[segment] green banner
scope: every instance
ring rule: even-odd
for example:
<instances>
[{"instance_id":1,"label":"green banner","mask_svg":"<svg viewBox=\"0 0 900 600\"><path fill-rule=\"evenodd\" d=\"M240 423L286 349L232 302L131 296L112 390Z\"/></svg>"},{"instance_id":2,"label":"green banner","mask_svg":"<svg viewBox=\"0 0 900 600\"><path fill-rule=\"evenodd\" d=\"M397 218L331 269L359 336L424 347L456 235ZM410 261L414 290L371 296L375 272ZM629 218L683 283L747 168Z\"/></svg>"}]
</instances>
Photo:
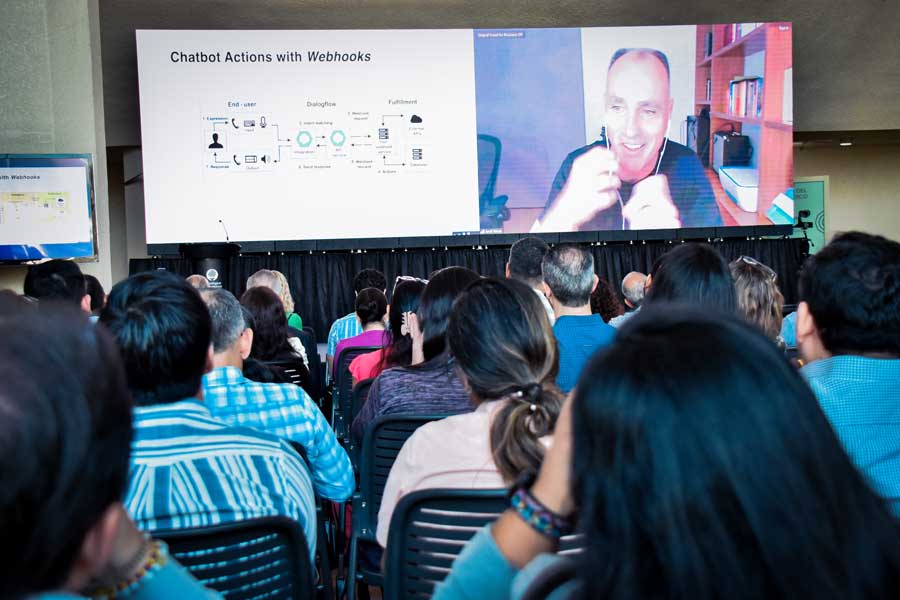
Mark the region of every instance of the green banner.
<instances>
[{"instance_id":1,"label":"green banner","mask_svg":"<svg viewBox=\"0 0 900 600\"><path fill-rule=\"evenodd\" d=\"M799 218L800 211L809 210L810 217L801 218L803 222L810 222L813 226L805 230L810 242L810 252L814 253L824 247L826 240L825 234L826 230L825 211L826 199L828 188L828 180L827 176L811 178L803 178L794 181L794 198L795 218ZM804 231L798 228L794 230L792 237L804 237Z\"/></svg>"}]
</instances>

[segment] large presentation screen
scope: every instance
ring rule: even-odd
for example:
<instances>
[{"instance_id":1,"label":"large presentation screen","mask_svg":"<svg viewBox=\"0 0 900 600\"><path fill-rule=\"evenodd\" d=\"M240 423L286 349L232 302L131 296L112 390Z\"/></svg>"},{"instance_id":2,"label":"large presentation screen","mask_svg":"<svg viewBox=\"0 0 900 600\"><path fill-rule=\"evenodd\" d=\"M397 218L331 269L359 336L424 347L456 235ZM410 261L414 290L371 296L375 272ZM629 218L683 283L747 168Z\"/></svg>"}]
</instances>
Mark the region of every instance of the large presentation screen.
<instances>
[{"instance_id":1,"label":"large presentation screen","mask_svg":"<svg viewBox=\"0 0 900 600\"><path fill-rule=\"evenodd\" d=\"M38 260L49 258L90 258L96 255L92 201L92 172L90 155L0 155L0 261L9 262Z\"/></svg>"},{"instance_id":2,"label":"large presentation screen","mask_svg":"<svg viewBox=\"0 0 900 600\"><path fill-rule=\"evenodd\" d=\"M137 31L147 239L152 244L230 240L247 241L436 236L464 234L668 229L792 223L792 26L788 23L737 23L712 25L608 28L333 31Z\"/></svg>"}]
</instances>

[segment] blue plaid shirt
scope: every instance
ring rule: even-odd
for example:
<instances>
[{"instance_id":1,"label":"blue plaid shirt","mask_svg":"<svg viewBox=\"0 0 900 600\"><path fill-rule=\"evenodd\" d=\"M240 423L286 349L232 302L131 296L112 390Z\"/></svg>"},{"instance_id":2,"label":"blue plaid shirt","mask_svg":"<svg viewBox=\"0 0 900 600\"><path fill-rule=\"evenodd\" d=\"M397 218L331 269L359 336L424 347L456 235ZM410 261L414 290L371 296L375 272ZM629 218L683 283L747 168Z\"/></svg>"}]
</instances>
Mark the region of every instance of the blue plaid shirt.
<instances>
[{"instance_id":1,"label":"blue plaid shirt","mask_svg":"<svg viewBox=\"0 0 900 600\"><path fill-rule=\"evenodd\" d=\"M340 446L334 432L318 407L300 387L293 384L259 383L245 378L239 369L232 367L221 367L203 377L204 401L213 416L231 425L250 427L300 444L305 450L316 492L322 497L342 503L352 495L355 485L353 469L345 450Z\"/></svg>"},{"instance_id":2,"label":"blue plaid shirt","mask_svg":"<svg viewBox=\"0 0 900 600\"><path fill-rule=\"evenodd\" d=\"M327 350L326 354L333 357L338 343L343 340L361 334L363 331L355 312L353 312L339 319L333 323L330 329L328 337Z\"/></svg>"},{"instance_id":3,"label":"blue plaid shirt","mask_svg":"<svg viewBox=\"0 0 900 600\"><path fill-rule=\"evenodd\" d=\"M812 362L802 367L801 371L817 397L824 412L853 462L868 478L876 490L889 501L895 514L900 515L900 397L897 390L900 383L900 359L880 359L849 355L841 355Z\"/></svg>"},{"instance_id":4,"label":"blue plaid shirt","mask_svg":"<svg viewBox=\"0 0 900 600\"><path fill-rule=\"evenodd\" d=\"M316 543L316 522L315 499L309 475L299 455L284 440L247 428L229 426L211 416L209 410L197 399L191 398L179 402L133 409L134 430L128 489L123 503L141 530L180 529L207 526L267 516L288 516L302 525L312 557Z\"/></svg>"}]
</instances>

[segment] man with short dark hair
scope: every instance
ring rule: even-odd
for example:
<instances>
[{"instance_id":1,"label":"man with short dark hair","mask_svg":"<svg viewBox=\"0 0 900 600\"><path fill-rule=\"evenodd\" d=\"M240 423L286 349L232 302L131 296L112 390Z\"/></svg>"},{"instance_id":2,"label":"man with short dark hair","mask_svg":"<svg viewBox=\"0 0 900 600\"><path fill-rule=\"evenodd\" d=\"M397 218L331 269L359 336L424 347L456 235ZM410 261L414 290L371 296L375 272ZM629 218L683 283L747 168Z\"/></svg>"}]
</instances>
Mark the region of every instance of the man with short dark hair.
<instances>
[{"instance_id":1,"label":"man with short dark hair","mask_svg":"<svg viewBox=\"0 0 900 600\"><path fill-rule=\"evenodd\" d=\"M891 503L895 513L900 514L900 403L897 398L900 381L900 244L880 236L852 232L837 236L818 253L810 256L801 272L799 281L800 301L797 311L796 331L798 346L803 357L808 363L801 370L819 400L823 410L851 458L879 492Z\"/></svg>"},{"instance_id":2,"label":"man with short dark hair","mask_svg":"<svg viewBox=\"0 0 900 600\"><path fill-rule=\"evenodd\" d=\"M647 280L647 275L636 271L632 271L623 278L621 289L626 307L626 313L610 320L608 324L617 329L621 327L626 321L639 311L643 302Z\"/></svg>"},{"instance_id":3,"label":"man with short dark hair","mask_svg":"<svg viewBox=\"0 0 900 600\"><path fill-rule=\"evenodd\" d=\"M579 247L570 245L561 245L550 249L541 262L545 292L557 317L553 329L558 343L559 357L559 370L557 382L562 391L567 392L574 387L584 366L595 351L611 343L614 339L616 330L604 322L601 314L591 314L590 296L599 281L594 269L594 261L591 253Z\"/></svg>"},{"instance_id":4,"label":"man with short dark hair","mask_svg":"<svg viewBox=\"0 0 900 600\"><path fill-rule=\"evenodd\" d=\"M202 290L201 295L209 310L212 324L213 370L205 375L203 381L204 402L213 416L233 426L251 427L293 441L304 448L315 490L320 496L338 502L343 502L352 495L355 485L353 469L348 457L322 413L302 388L290 383L259 383L245 378L241 371L252 347L253 333L246 322L239 301L229 292L222 289Z\"/></svg>"},{"instance_id":5,"label":"man with short dark hair","mask_svg":"<svg viewBox=\"0 0 900 600\"><path fill-rule=\"evenodd\" d=\"M136 404L134 415L135 437L132 452L130 480L125 504L139 525L146 530L172 529L213 525L265 516L284 515L298 522L305 532L311 553L315 548L315 499L308 472L300 456L282 439L244 427L232 427L213 417L202 399L201 379L212 363L210 315L198 292L182 279L168 272L157 271L137 274L114 286L99 320L115 337L124 363L128 384Z\"/></svg>"},{"instance_id":6,"label":"man with short dark hair","mask_svg":"<svg viewBox=\"0 0 900 600\"><path fill-rule=\"evenodd\" d=\"M521 281L535 290L545 309L552 325L555 320L553 308L544 293L541 269L541 263L549 248L548 244L537 237L529 236L519 240L511 246L505 273L507 278Z\"/></svg>"},{"instance_id":7,"label":"man with short dark hair","mask_svg":"<svg viewBox=\"0 0 900 600\"><path fill-rule=\"evenodd\" d=\"M331 376L333 359L338 343L343 340L364 333L362 327L354 309L354 311L335 321L330 328L327 344L326 359L327 364L326 379ZM380 290L386 294L387 283L383 273L373 268L366 268L357 273L353 281L354 294L358 295L363 289L372 288Z\"/></svg>"},{"instance_id":8,"label":"man with short dark hair","mask_svg":"<svg viewBox=\"0 0 900 600\"><path fill-rule=\"evenodd\" d=\"M77 264L69 260L56 259L29 266L24 283L24 294L38 300L50 300L64 302L78 307L86 313L91 314L91 298L87 291L85 278Z\"/></svg>"}]
</instances>

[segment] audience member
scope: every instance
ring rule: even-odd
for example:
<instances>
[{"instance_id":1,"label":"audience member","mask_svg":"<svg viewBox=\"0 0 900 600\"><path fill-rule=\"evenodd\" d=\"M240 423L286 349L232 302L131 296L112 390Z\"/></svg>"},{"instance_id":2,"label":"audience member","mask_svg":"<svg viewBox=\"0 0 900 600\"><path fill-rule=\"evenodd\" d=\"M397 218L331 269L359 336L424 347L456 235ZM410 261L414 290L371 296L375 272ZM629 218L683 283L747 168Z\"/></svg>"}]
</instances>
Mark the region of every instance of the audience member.
<instances>
[{"instance_id":1,"label":"audience member","mask_svg":"<svg viewBox=\"0 0 900 600\"><path fill-rule=\"evenodd\" d=\"M243 360L243 365L242 372L245 377L250 380L262 383L287 383L291 382L289 377L287 377L283 369L276 369L251 356L248 354ZM244 306L240 306L245 327L251 335L255 329L255 322L252 313ZM250 348L252 352L252 343Z\"/></svg>"},{"instance_id":2,"label":"audience member","mask_svg":"<svg viewBox=\"0 0 900 600\"><path fill-rule=\"evenodd\" d=\"M289 283L284 274L276 270L261 269L257 271L249 277L246 283L246 290L256 287L266 287L272 290L278 296L282 303L285 312L288 325L293 328L299 331L303 330L302 318L294 310L294 302Z\"/></svg>"},{"instance_id":3,"label":"audience member","mask_svg":"<svg viewBox=\"0 0 900 600\"><path fill-rule=\"evenodd\" d=\"M777 284L777 274L770 268L751 257L741 256L729 264L735 288L738 309L750 322L756 324L771 339L783 349L785 345L780 336L784 299Z\"/></svg>"},{"instance_id":4,"label":"audience member","mask_svg":"<svg viewBox=\"0 0 900 600\"><path fill-rule=\"evenodd\" d=\"M555 318L551 304L544 295L541 267L541 261L549 249L549 245L538 237L525 237L514 243L511 247L508 261L506 265L506 277L520 281L535 290L545 309L552 325Z\"/></svg>"},{"instance_id":5,"label":"audience member","mask_svg":"<svg viewBox=\"0 0 900 600\"><path fill-rule=\"evenodd\" d=\"M897 399L900 380L900 243L878 236L853 232L837 236L816 254L810 256L801 272L799 282L800 302L797 312L797 340L801 355L808 363L801 371L816 395L823 410L851 458L881 495L891 502L895 514L900 514L900 404Z\"/></svg>"},{"instance_id":6,"label":"audience member","mask_svg":"<svg viewBox=\"0 0 900 600\"><path fill-rule=\"evenodd\" d=\"M251 427L297 443L304 448L316 492L319 496L342 503L352 495L355 484L352 466L344 450L338 443L333 431L316 404L300 387L289 383L258 383L245 378L242 373L243 362L250 354L254 342L253 331L247 328L239 302L229 291L218 290L205 290L201 294L209 310L212 325L213 369L203 377L203 400L214 418L220 419L229 425Z\"/></svg>"},{"instance_id":7,"label":"audience member","mask_svg":"<svg viewBox=\"0 0 900 600\"><path fill-rule=\"evenodd\" d=\"M326 379L330 376L333 366L333 361L338 343L344 339L356 336L363 332L362 327L356 314L354 301L354 311L334 322L331 327L328 336L326 355ZM359 294L363 289L374 288L386 293L387 289L385 275L376 269L368 268L358 272L354 278L353 283L354 293Z\"/></svg>"},{"instance_id":8,"label":"audience member","mask_svg":"<svg viewBox=\"0 0 900 600\"><path fill-rule=\"evenodd\" d=\"M355 382L376 377L385 369L401 366L410 366L412 358L412 340L409 329L408 316L418 310L420 298L427 281L415 278L398 277L393 290L388 319L389 324L390 344L385 348L356 357L350 364L349 369Z\"/></svg>"},{"instance_id":9,"label":"audience member","mask_svg":"<svg viewBox=\"0 0 900 600\"><path fill-rule=\"evenodd\" d=\"M204 276L199 274L192 274L185 278L185 281L194 288L200 290L205 289L210 287L210 283L208 279Z\"/></svg>"},{"instance_id":10,"label":"audience member","mask_svg":"<svg viewBox=\"0 0 900 600\"><path fill-rule=\"evenodd\" d=\"M644 274L633 270L624 277L621 286L621 291L624 298L625 308L625 313L610 320L609 324L618 329L630 318L639 311L644 299L647 276Z\"/></svg>"},{"instance_id":11,"label":"audience member","mask_svg":"<svg viewBox=\"0 0 900 600\"><path fill-rule=\"evenodd\" d=\"M411 341L410 366L392 368L381 373L372 384L366 401L352 424L352 438L361 444L367 425L379 416L390 414L453 414L472 411L473 407L463 383L455 367L455 362L447 351L446 334L451 310L454 302L469 284L479 279L479 275L464 267L451 266L434 273L422 292L418 309L408 314L407 320Z\"/></svg>"},{"instance_id":12,"label":"audience member","mask_svg":"<svg viewBox=\"0 0 900 600\"><path fill-rule=\"evenodd\" d=\"M398 501L406 494L425 488L498 488L510 484L525 472L537 472L544 454L544 438L552 432L563 397L556 384L558 361L552 329L541 304L530 287L515 280L483 279L472 284L453 306L447 333L448 342L476 408L474 412L449 417L423 425L406 441L396 459L386 483L379 512L376 537L380 545L386 546L391 516ZM474 593L471 597L495 597Z\"/></svg>"},{"instance_id":13,"label":"audience member","mask_svg":"<svg viewBox=\"0 0 900 600\"><path fill-rule=\"evenodd\" d=\"M73 598L72 593L95 595L128 589L128 597L138 600L162 600L170 598L215 598L219 595L205 590L169 556L165 545L145 537L127 514L121 502L127 480L130 442L132 438L131 402L120 360L114 343L103 329L89 325L84 316L69 306L37 311L14 295L0 297L0 456L0 531L4 532L0 553L0 598Z\"/></svg>"},{"instance_id":14,"label":"audience member","mask_svg":"<svg viewBox=\"0 0 900 600\"><path fill-rule=\"evenodd\" d=\"M209 313L198 292L183 280L167 272L158 271L136 274L113 287L99 321L115 336L124 364L129 389L134 400L134 436L129 483L125 504L142 530L155 530L205 526L265 516L284 515L301 524L311 551L315 549L316 526L315 499L308 471L300 456L286 442L272 435L244 427L232 427L213 417L202 399L202 376L212 365L211 324Z\"/></svg>"},{"instance_id":15,"label":"audience member","mask_svg":"<svg viewBox=\"0 0 900 600\"><path fill-rule=\"evenodd\" d=\"M91 314L91 298L88 292L84 276L76 263L69 260L54 259L29 266L24 282L24 295L40 301L57 301L81 308L83 312Z\"/></svg>"},{"instance_id":16,"label":"audience member","mask_svg":"<svg viewBox=\"0 0 900 600\"><path fill-rule=\"evenodd\" d=\"M796 348L797 344L796 335L796 325L797 313L795 309L794 311L785 316L782 321L780 335L787 348Z\"/></svg>"},{"instance_id":17,"label":"audience member","mask_svg":"<svg viewBox=\"0 0 900 600\"><path fill-rule=\"evenodd\" d=\"M733 281L727 263L718 251L708 244L696 243L684 243L667 252L655 261L651 274L647 279L645 303L674 302L715 309L729 314L737 312L737 304Z\"/></svg>"},{"instance_id":18,"label":"audience member","mask_svg":"<svg viewBox=\"0 0 900 600\"><path fill-rule=\"evenodd\" d=\"M771 342L749 324L702 308L648 307L621 330L613 345L593 358L562 411L552 443L534 485L519 483L512 492L511 507L493 524L478 532L459 557L433 598L509 598L512 581L518 591L550 573L564 574L553 598L689 598L710 600L720 598L891 598L900 594L900 532L885 505L868 487L846 456L807 386ZM560 534L570 530L574 520L584 535L585 551L570 558L539 554L555 551Z\"/></svg>"},{"instance_id":19,"label":"audience member","mask_svg":"<svg viewBox=\"0 0 900 600\"><path fill-rule=\"evenodd\" d=\"M90 297L90 311L93 316L98 316L106 301L106 295L102 285L98 279L92 275L84 275L87 293Z\"/></svg>"},{"instance_id":20,"label":"audience member","mask_svg":"<svg viewBox=\"0 0 900 600\"><path fill-rule=\"evenodd\" d=\"M590 296L590 306L592 314L599 314L606 323L624 314L625 308L616 291L608 281L602 278L599 278L595 287Z\"/></svg>"},{"instance_id":21,"label":"audience member","mask_svg":"<svg viewBox=\"0 0 900 600\"><path fill-rule=\"evenodd\" d=\"M599 281L594 269L594 260L591 253L577 246L561 245L550 249L541 262L545 293L556 316L553 332L558 345L559 367L557 382L562 392L567 392L574 386L583 367L594 352L611 343L617 331L606 323L600 314L591 314L591 294Z\"/></svg>"},{"instance_id":22,"label":"audience member","mask_svg":"<svg viewBox=\"0 0 900 600\"><path fill-rule=\"evenodd\" d=\"M357 317L363 331L358 335L341 340L337 345L334 352L334 369L338 369L340 354L347 348L373 346L387 346L390 341L389 334L386 330L385 319L387 312L387 300L383 291L375 288L367 288L357 293L355 305Z\"/></svg>"}]
</instances>

